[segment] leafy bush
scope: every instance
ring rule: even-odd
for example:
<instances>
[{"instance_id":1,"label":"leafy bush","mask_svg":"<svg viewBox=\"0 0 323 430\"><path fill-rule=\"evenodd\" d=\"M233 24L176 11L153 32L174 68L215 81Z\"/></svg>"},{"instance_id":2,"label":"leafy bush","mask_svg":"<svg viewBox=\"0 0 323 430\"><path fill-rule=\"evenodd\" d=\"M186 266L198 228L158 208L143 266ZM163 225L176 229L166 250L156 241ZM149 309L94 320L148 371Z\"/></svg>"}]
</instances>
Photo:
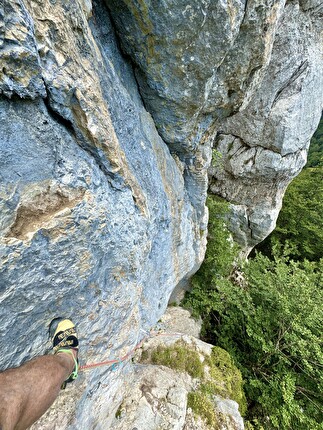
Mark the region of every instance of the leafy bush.
<instances>
[{"instance_id":1,"label":"leafy bush","mask_svg":"<svg viewBox=\"0 0 323 430\"><path fill-rule=\"evenodd\" d=\"M304 169L299 176L291 183L286 192L284 199L283 206L278 218L276 228L272 234L262 243L257 246L257 249L269 256L272 256L272 249L279 244L289 243L289 254L295 259L306 259L318 261L323 256L323 220L322 216L323 210L323 166L320 167Z\"/></svg>"},{"instance_id":2,"label":"leafy bush","mask_svg":"<svg viewBox=\"0 0 323 430\"><path fill-rule=\"evenodd\" d=\"M224 200L214 196L209 196L207 200L207 205L209 210L208 243L205 258L201 267L197 273L192 277L191 282L192 290L183 301L183 305L191 310L194 316L203 315L202 335L206 341L213 341L213 335L210 339L207 334L216 329L217 325L221 325L221 321L216 319L220 316L213 313L213 304L217 297L217 292L213 284L220 281L229 285L232 285L227 279L232 271L234 262L238 254L238 246L233 243L230 232L226 226L225 220L229 210L229 204Z\"/></svg>"},{"instance_id":3,"label":"leafy bush","mask_svg":"<svg viewBox=\"0 0 323 430\"><path fill-rule=\"evenodd\" d=\"M323 360L321 344L322 318L323 259L314 263L306 260L297 262L290 259L291 249L288 245L284 247L278 242L271 251L271 259L259 253L243 267L245 282L239 286L229 279L236 255L236 249L228 239L228 231L223 223L225 216L224 209L220 216L210 222L208 247L206 259L200 270L192 279L193 289L186 297L185 304L203 317L205 338L227 350L240 368L245 379L245 387L248 403L247 417L257 429L302 430L319 430L322 419L322 388L323 375L322 366ZM211 200L210 213L218 208L218 201Z\"/></svg>"},{"instance_id":4,"label":"leafy bush","mask_svg":"<svg viewBox=\"0 0 323 430\"><path fill-rule=\"evenodd\" d=\"M311 142L308 154L308 159L306 167L312 167L323 166L323 116L322 116L318 127L311 140Z\"/></svg>"},{"instance_id":5,"label":"leafy bush","mask_svg":"<svg viewBox=\"0 0 323 430\"><path fill-rule=\"evenodd\" d=\"M290 429L319 429L319 424L322 417L321 410L323 401L322 394L322 370L323 356L321 347L322 319L322 291L323 261L317 264L308 262L296 263L283 256L276 256L273 261L260 254L245 267L248 287L244 290L236 288L226 289L226 309L221 312L223 321L220 332L217 337L218 344L228 350L238 361L246 381L245 389L249 404L249 419L257 418L265 428Z\"/></svg>"}]
</instances>

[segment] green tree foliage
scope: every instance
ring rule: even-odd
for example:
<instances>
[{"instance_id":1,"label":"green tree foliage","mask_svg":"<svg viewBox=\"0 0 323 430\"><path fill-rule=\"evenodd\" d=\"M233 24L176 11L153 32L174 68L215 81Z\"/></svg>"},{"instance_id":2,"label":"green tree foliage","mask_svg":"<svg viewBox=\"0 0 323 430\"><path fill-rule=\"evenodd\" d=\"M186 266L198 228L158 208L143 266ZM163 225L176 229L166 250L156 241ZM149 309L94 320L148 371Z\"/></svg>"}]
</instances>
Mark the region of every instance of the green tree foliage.
<instances>
[{"instance_id":1,"label":"green tree foliage","mask_svg":"<svg viewBox=\"0 0 323 430\"><path fill-rule=\"evenodd\" d=\"M290 256L296 259L306 259L318 261L323 255L323 165L315 168L308 168L302 171L299 176L292 181L285 194L283 206L278 218L276 228L272 234L262 243L258 245L257 249L269 256L273 255L271 251L274 245L278 243L284 244L288 241L290 249Z\"/></svg>"},{"instance_id":2,"label":"green tree foliage","mask_svg":"<svg viewBox=\"0 0 323 430\"><path fill-rule=\"evenodd\" d=\"M246 380L245 390L249 401L249 418L261 422L264 427L270 429L319 429L322 418L322 399L323 358L321 340L323 326L322 299L323 262L313 263L307 261L303 263L291 261L288 257L275 254L273 260L259 254L244 267L246 278L246 288L220 287L221 298L225 295L226 307L221 304L222 324L217 337L217 343L233 355L240 364Z\"/></svg>"},{"instance_id":3,"label":"green tree foliage","mask_svg":"<svg viewBox=\"0 0 323 430\"><path fill-rule=\"evenodd\" d=\"M209 199L210 214L209 239L206 258L200 270L192 279L193 288L185 300L186 306L203 316L205 339L225 348L231 355L240 368L245 379L245 387L248 403L247 417L256 429L303 430L317 430L321 428L323 399L322 398L323 365L322 346L322 307L323 261L311 262L306 260L295 262L288 257L292 250L289 245L283 246L277 242L269 258L259 253L243 267L244 281L234 282L231 274L237 254L237 250L230 240L228 231L224 224L226 207L218 200Z\"/></svg>"},{"instance_id":4,"label":"green tree foliage","mask_svg":"<svg viewBox=\"0 0 323 430\"><path fill-rule=\"evenodd\" d=\"M323 116L322 116L317 130L316 131L311 140L310 149L309 147L308 159L306 167L312 167L323 166Z\"/></svg>"},{"instance_id":5,"label":"green tree foliage","mask_svg":"<svg viewBox=\"0 0 323 430\"><path fill-rule=\"evenodd\" d=\"M230 283L227 279L231 272L233 263L238 254L238 247L233 242L229 231L226 226L225 219L229 209L229 205L225 200L215 196L209 196L207 200L207 205L209 210L208 243L205 258L201 267L191 280L193 292L189 297L189 303L186 304L192 309L194 315L204 315L204 323L202 329L206 340L211 329L214 324L212 311L213 307L214 297L217 293L214 289L214 281L215 279Z\"/></svg>"},{"instance_id":6,"label":"green tree foliage","mask_svg":"<svg viewBox=\"0 0 323 430\"><path fill-rule=\"evenodd\" d=\"M301 172L299 176L292 181L287 190L284 197L283 206L278 218L276 228L272 234L255 248L271 258L273 247L280 243L284 246L288 244L290 257L301 260L305 258L317 261L323 256L323 219L322 215L323 211L323 117L322 117L317 130L312 138L308 156L308 162L305 169Z\"/></svg>"}]
</instances>

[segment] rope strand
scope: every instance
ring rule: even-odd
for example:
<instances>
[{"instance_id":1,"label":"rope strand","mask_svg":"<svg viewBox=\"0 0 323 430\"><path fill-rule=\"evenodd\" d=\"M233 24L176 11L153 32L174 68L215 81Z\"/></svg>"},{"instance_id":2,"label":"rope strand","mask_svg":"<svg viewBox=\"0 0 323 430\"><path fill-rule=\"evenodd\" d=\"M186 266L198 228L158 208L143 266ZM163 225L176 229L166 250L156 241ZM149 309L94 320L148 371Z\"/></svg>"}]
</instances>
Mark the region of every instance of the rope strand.
<instances>
[{"instance_id":1,"label":"rope strand","mask_svg":"<svg viewBox=\"0 0 323 430\"><path fill-rule=\"evenodd\" d=\"M184 334L176 333L163 333L150 331L148 336L144 337L139 343L125 355L124 356L117 359L104 361L95 363L91 363L85 364L79 367L79 372L89 370L100 367L109 366L109 367L116 366L122 363L128 359L134 354L137 349L141 348L144 342L150 338L160 336L178 336L180 337Z\"/></svg>"}]
</instances>

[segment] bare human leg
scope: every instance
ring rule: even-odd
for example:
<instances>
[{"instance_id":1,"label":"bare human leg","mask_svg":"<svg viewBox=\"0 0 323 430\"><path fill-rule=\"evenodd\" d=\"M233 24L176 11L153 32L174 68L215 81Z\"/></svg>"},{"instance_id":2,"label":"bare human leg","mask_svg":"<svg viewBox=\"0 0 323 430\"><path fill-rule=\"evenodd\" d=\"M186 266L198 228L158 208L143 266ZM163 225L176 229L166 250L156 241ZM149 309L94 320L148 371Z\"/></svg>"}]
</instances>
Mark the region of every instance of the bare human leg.
<instances>
[{"instance_id":1,"label":"bare human leg","mask_svg":"<svg viewBox=\"0 0 323 430\"><path fill-rule=\"evenodd\" d=\"M75 326L70 319L56 318L50 324L49 331L52 338L53 348L54 355L47 355L36 358L28 362L17 368L7 370L0 373L0 430L24 430L40 418L52 404L58 395L61 387L63 383L71 382L77 378L78 368L78 340Z\"/></svg>"},{"instance_id":2,"label":"bare human leg","mask_svg":"<svg viewBox=\"0 0 323 430\"><path fill-rule=\"evenodd\" d=\"M17 368L6 370L0 374L0 430L25 430L44 414L58 396L61 386L71 373L75 364L72 355L62 352L60 352L55 355L49 355L38 357L28 362Z\"/></svg>"}]
</instances>

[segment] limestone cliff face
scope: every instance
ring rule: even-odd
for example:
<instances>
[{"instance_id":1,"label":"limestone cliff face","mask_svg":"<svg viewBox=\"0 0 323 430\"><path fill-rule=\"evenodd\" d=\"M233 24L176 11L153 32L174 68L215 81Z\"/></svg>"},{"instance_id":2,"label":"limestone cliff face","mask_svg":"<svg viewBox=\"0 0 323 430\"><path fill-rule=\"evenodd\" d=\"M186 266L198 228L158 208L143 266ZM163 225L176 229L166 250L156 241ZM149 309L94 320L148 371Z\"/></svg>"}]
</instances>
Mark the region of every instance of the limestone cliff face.
<instances>
[{"instance_id":1,"label":"limestone cliff face","mask_svg":"<svg viewBox=\"0 0 323 430\"><path fill-rule=\"evenodd\" d=\"M273 230L281 205L282 197L288 184L304 165L310 138L317 126L322 109L323 92L322 31L322 0L300 1L272 0L191 1L169 0L164 2L120 0L108 0L108 4L116 24L123 49L136 63L136 74L145 105L152 114L159 132L166 143L188 166L185 175L187 182L197 176L203 155L211 145L221 155L215 168L210 169L210 191L232 202L231 227L236 239L247 253Z\"/></svg>"},{"instance_id":2,"label":"limestone cliff face","mask_svg":"<svg viewBox=\"0 0 323 430\"><path fill-rule=\"evenodd\" d=\"M0 179L0 328L1 368L15 365L44 351L49 321L58 316L72 316L81 332L82 360L88 362L116 357L126 353L158 319L163 314L172 290L199 268L205 252L207 216L205 201L208 183L212 192L223 196L232 203L232 228L246 251L270 232L274 225L285 188L304 164L309 140L319 120L322 104L321 6L318 0L295 1L271 0L184 2L180 0L155 1L109 0L4 0L0 5ZM121 373L98 370L83 375L60 401L65 402L74 397L63 413L58 407L50 412L58 427L74 429L108 428L109 414L123 394ZM219 166L210 168L212 147L222 154Z\"/></svg>"},{"instance_id":3,"label":"limestone cliff face","mask_svg":"<svg viewBox=\"0 0 323 430\"><path fill-rule=\"evenodd\" d=\"M16 1L4 2L1 18L0 86L1 218L0 326L1 368L15 365L44 351L48 337L48 324L56 316L67 315L74 319L81 334L82 361L90 362L112 358L126 353L142 336L141 330L149 329L163 313L174 286L199 267L204 254L207 219L203 205L191 201L189 190L194 190L194 184L185 184L183 176L184 164L173 156L157 132L153 121L142 102L131 64L120 53L106 7L101 3L75 1ZM111 381L96 394L112 398L115 392L121 393L122 380L104 370L83 375L75 389L79 397L78 401L68 396L75 408L67 418L77 428L91 429L99 421L103 426L112 402L98 403L94 389L103 379ZM57 428L63 429L62 418L57 418Z\"/></svg>"}]
</instances>

